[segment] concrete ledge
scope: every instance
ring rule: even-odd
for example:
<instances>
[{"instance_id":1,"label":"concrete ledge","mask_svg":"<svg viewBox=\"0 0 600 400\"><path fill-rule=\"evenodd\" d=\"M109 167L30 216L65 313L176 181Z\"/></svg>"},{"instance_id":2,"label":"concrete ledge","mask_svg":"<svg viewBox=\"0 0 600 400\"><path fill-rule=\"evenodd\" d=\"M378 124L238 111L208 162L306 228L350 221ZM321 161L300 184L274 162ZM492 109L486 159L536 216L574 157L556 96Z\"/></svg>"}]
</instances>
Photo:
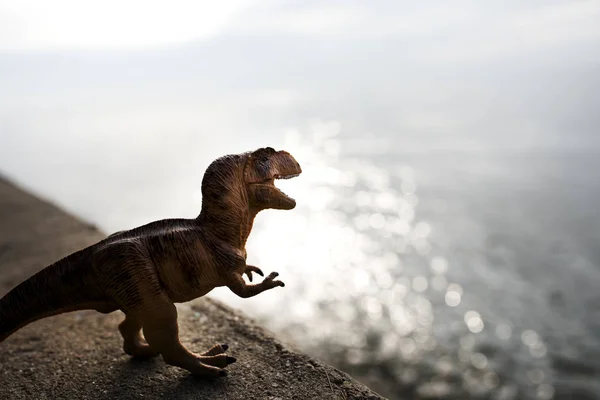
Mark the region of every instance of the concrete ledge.
<instances>
[{"instance_id":1,"label":"concrete ledge","mask_svg":"<svg viewBox=\"0 0 600 400\"><path fill-rule=\"evenodd\" d=\"M200 299L180 307L179 319L182 342L190 349L199 351L217 343L229 343L231 353L239 361L229 367L230 376L217 380L202 380L191 377L187 372L166 365L160 358L144 361L135 361L123 353L117 326L123 317L121 312L104 315L91 311L70 313L38 321L20 330L0 345L0 399L302 399L381 399L379 395L342 372L297 352L274 337L245 316L214 300ZM25 279L52 262L105 237L97 229L80 221L46 202L40 200L0 178L0 296Z\"/></svg>"}]
</instances>

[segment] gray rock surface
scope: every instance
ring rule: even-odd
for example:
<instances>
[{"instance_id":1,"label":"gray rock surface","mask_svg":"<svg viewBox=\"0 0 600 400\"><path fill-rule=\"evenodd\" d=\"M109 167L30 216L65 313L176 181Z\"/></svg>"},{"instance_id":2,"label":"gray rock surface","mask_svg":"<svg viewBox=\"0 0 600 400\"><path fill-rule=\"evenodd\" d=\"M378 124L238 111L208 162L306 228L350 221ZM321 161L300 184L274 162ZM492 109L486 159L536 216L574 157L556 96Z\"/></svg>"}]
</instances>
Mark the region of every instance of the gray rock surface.
<instances>
[{"instance_id":1,"label":"gray rock surface","mask_svg":"<svg viewBox=\"0 0 600 400\"><path fill-rule=\"evenodd\" d=\"M179 320L182 342L190 349L200 351L216 343L229 343L228 353L238 358L238 362L229 366L229 376L216 380L203 380L192 377L187 372L167 365L159 358L142 361L133 360L123 353L117 325L123 317L121 311L106 315L90 311L75 312L41 320L25 327L0 344L0 399L273 399L380 399L379 395L342 372L297 352L243 315L216 301L205 298L180 306ZM0 179L0 296L20 282L47 265L104 237L97 229L80 221L57 208Z\"/></svg>"}]
</instances>

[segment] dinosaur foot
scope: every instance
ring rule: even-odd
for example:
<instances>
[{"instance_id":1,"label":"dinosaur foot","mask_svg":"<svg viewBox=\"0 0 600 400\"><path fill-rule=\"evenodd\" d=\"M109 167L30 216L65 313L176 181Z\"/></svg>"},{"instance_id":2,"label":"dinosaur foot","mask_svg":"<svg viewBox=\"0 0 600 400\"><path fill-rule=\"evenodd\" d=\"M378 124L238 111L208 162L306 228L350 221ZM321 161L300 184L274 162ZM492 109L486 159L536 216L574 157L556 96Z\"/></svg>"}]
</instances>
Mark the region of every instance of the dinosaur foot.
<instances>
[{"instance_id":1,"label":"dinosaur foot","mask_svg":"<svg viewBox=\"0 0 600 400\"><path fill-rule=\"evenodd\" d=\"M213 356L200 356L196 359L203 364L221 368L224 368L231 364L236 362L238 360L234 357L232 357L225 354L220 354Z\"/></svg>"},{"instance_id":2,"label":"dinosaur foot","mask_svg":"<svg viewBox=\"0 0 600 400\"><path fill-rule=\"evenodd\" d=\"M229 346L226 344L216 344L203 354L194 354L195 360L191 368L187 368L194 376L203 377L222 377L227 376L227 372L224 368L238 360L234 357L229 356L223 353L228 350Z\"/></svg>"},{"instance_id":3,"label":"dinosaur foot","mask_svg":"<svg viewBox=\"0 0 600 400\"><path fill-rule=\"evenodd\" d=\"M229 346L228 344L224 343L220 344L216 344L207 351L203 353L199 354L202 356L212 356L216 355L221 354L228 350Z\"/></svg>"},{"instance_id":4,"label":"dinosaur foot","mask_svg":"<svg viewBox=\"0 0 600 400\"><path fill-rule=\"evenodd\" d=\"M188 370L193 376L204 378L214 378L227 376L228 374L224 368L236 361L235 357L231 357L224 354L219 354L212 356L204 356L193 354L189 354L188 356L182 359L173 359L169 357L163 357L166 363Z\"/></svg>"},{"instance_id":5,"label":"dinosaur foot","mask_svg":"<svg viewBox=\"0 0 600 400\"><path fill-rule=\"evenodd\" d=\"M203 353L199 354L193 354L196 360L203 364L220 368L224 368L229 365L236 362L237 360L236 358L224 354L229 348L228 344L216 344L207 351Z\"/></svg>"}]
</instances>

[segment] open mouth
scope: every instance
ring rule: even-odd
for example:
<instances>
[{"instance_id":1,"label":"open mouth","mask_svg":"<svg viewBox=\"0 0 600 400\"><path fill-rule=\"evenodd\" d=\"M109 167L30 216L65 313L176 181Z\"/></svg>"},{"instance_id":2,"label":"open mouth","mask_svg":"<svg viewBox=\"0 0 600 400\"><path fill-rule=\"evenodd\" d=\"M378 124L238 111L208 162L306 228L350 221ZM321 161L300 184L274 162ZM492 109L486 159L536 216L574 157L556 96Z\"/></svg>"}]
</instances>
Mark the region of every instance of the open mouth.
<instances>
[{"instance_id":1,"label":"open mouth","mask_svg":"<svg viewBox=\"0 0 600 400\"><path fill-rule=\"evenodd\" d=\"M272 185L273 187L277 189L279 193L285 197L290 200L295 201L295 199L294 199L285 193L280 189L276 187L274 182L275 180L286 179L284 180L290 179L301 175L298 173L294 174L278 174L276 175L272 178L265 181L264 183Z\"/></svg>"}]
</instances>

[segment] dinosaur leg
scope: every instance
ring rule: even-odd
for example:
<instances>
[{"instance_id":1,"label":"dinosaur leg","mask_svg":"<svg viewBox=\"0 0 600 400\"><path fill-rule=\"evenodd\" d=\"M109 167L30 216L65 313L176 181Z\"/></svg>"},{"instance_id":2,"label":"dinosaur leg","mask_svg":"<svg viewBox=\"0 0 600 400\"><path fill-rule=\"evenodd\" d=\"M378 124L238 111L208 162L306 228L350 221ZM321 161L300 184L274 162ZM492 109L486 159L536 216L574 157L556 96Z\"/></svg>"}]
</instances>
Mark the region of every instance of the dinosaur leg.
<instances>
[{"instance_id":1,"label":"dinosaur leg","mask_svg":"<svg viewBox=\"0 0 600 400\"><path fill-rule=\"evenodd\" d=\"M134 357L152 357L160 355L155 351L146 343L141 334L142 322L140 318L136 317L132 314L128 314L119 326L119 330L124 339L123 348L126 353Z\"/></svg>"},{"instance_id":2,"label":"dinosaur leg","mask_svg":"<svg viewBox=\"0 0 600 400\"><path fill-rule=\"evenodd\" d=\"M161 354L166 363L188 370L194 375L205 377L212 377L227 376L226 370L221 369L231 362L236 360L223 354L211 356L203 356L197 355L189 351L180 343L178 335L177 311L174 305L166 298L160 296L150 301L139 311L143 322L143 327L144 335L150 346Z\"/></svg>"}]
</instances>

